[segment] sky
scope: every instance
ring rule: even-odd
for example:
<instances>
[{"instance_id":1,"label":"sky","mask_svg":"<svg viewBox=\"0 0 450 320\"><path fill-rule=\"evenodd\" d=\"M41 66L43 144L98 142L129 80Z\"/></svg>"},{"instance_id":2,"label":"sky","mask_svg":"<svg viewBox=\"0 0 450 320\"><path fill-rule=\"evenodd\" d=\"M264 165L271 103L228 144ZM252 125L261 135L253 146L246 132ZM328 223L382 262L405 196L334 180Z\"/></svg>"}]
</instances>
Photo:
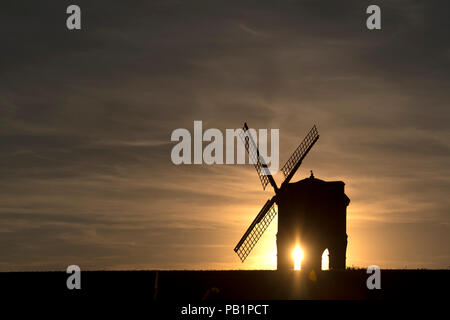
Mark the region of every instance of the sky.
<instances>
[{"instance_id":1,"label":"sky","mask_svg":"<svg viewBox=\"0 0 450 320\"><path fill-rule=\"evenodd\" d=\"M232 250L266 200L273 196L270 186L264 191L251 165L174 165L169 156L175 143L170 141L172 131L180 127L193 131L193 120L203 120L203 128L240 128L246 120L251 128L275 128L280 130L280 165L286 161L314 123L319 129L320 139L303 162L293 181L306 178L312 169L316 177L327 181L342 180L351 202L347 211L348 267L379 266L383 268L448 268L450 264L450 123L449 88L450 52L449 3L442 1L375 1L381 8L382 30L370 31L366 27L368 1L144 1L122 2L81 0L82 30L68 32L66 24L68 1L46 1L32 2L2 1L0 9L0 271L61 270L74 263L85 269L275 269L276 218L243 265ZM278 185L284 180L280 173L275 176Z\"/></svg>"}]
</instances>

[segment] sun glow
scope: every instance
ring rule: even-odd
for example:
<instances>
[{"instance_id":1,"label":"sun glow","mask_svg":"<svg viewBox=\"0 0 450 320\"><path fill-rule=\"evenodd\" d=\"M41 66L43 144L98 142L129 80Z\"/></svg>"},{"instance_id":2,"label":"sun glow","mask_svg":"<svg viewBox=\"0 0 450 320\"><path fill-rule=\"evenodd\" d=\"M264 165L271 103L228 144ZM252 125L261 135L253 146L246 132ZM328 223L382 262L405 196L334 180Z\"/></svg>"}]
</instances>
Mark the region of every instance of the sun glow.
<instances>
[{"instance_id":1,"label":"sun glow","mask_svg":"<svg viewBox=\"0 0 450 320\"><path fill-rule=\"evenodd\" d=\"M294 264L294 270L301 270L301 262L303 258L303 250L298 246L296 246L293 251L292 256L293 254Z\"/></svg>"}]
</instances>

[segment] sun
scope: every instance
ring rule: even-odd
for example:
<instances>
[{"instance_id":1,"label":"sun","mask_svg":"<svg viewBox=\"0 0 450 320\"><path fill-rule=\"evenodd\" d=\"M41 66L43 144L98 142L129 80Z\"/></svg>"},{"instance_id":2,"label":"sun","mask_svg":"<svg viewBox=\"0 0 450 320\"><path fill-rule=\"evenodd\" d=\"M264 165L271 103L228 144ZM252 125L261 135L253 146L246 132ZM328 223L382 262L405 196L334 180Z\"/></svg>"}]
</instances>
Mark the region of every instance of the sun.
<instances>
[{"instance_id":1,"label":"sun","mask_svg":"<svg viewBox=\"0 0 450 320\"><path fill-rule=\"evenodd\" d=\"M303 257L303 250L299 247L301 246L296 246L293 250L292 254L294 262L294 270L301 270L301 264Z\"/></svg>"}]
</instances>

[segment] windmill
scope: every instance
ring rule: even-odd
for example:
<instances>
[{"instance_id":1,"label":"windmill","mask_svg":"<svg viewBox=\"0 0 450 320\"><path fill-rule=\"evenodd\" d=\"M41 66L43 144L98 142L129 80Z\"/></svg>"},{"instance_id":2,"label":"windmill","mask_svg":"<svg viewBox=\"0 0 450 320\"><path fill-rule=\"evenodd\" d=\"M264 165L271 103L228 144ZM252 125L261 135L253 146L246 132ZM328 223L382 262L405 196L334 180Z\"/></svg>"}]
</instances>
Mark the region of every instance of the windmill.
<instances>
[{"instance_id":1,"label":"windmill","mask_svg":"<svg viewBox=\"0 0 450 320\"><path fill-rule=\"evenodd\" d=\"M314 125L281 170L285 178L282 184L278 187L265 161L261 155L246 123L239 135L244 143L250 159L256 170L264 190L269 183L273 187L275 195L265 203L234 249L240 260L244 262L278 212L277 255L277 270L284 270L293 269L291 255L294 243L300 242L305 251L304 268L319 269L323 250L329 249L330 257L329 263L331 268L345 268L345 255L347 243L346 224L346 208L350 202L344 191L344 185L343 181L327 182L314 178L311 170L311 177L295 183L290 182L306 156L319 138L317 127Z\"/></svg>"}]
</instances>

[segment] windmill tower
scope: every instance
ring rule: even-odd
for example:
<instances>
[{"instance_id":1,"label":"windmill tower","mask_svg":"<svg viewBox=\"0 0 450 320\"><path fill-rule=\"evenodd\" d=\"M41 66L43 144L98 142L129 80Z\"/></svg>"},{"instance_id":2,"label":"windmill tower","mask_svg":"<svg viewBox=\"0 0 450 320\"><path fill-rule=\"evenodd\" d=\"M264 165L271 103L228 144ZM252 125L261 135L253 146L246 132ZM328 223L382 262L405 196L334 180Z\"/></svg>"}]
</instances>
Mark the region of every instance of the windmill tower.
<instances>
[{"instance_id":1,"label":"windmill tower","mask_svg":"<svg viewBox=\"0 0 450 320\"><path fill-rule=\"evenodd\" d=\"M259 151L246 123L240 135L259 176L263 189L270 183L275 191L275 195L267 201L234 249L243 263L278 212L277 253L277 270L291 270L294 266L292 256L294 246L300 244L304 251L302 269L309 270L320 270L322 254L326 248L329 253L329 269L345 269L347 240L346 227L346 208L350 201L344 192L344 182L340 181L328 182L315 178L311 170L311 176L295 183L289 183L300 166L303 160L319 138L316 126L312 128L305 138L282 168L285 179L279 189Z\"/></svg>"}]
</instances>

